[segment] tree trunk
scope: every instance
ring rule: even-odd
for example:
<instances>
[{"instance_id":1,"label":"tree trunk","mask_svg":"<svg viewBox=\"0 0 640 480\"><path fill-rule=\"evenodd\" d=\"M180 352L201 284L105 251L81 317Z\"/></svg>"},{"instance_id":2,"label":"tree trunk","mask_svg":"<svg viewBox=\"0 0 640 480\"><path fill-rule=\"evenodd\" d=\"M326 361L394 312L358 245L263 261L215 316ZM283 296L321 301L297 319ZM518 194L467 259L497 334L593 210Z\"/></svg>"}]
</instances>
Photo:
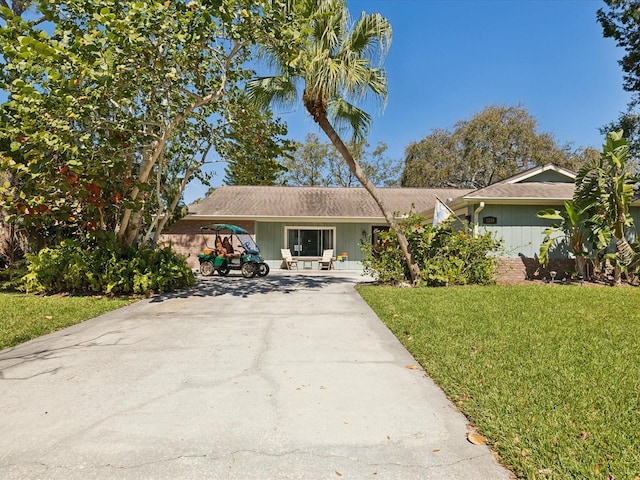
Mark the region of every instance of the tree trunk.
<instances>
[{"instance_id":1,"label":"tree trunk","mask_svg":"<svg viewBox=\"0 0 640 480\"><path fill-rule=\"evenodd\" d=\"M146 184L153 169L164 150L166 144L176 128L196 110L222 97L227 86L227 73L231 67L231 63L242 47L243 43L234 43L224 63L224 74L220 85L217 90L205 96L201 97L194 95L197 99L185 108L183 112L177 115L165 125L161 135L156 140L150 150L144 152L139 174L137 180L138 184ZM142 224L143 214L142 210L135 212L131 209L125 209L118 231L116 233L118 239L128 245L135 243ZM136 184L131 191L130 200L136 201L141 190Z\"/></svg>"},{"instance_id":2,"label":"tree trunk","mask_svg":"<svg viewBox=\"0 0 640 480\"><path fill-rule=\"evenodd\" d=\"M416 285L421 278L420 268L413 260L408 241L405 235L398 227L393 213L389 211L384 202L380 196L376 187L369 179L357 161L355 160L342 140L326 117L322 115L317 116L310 112L316 121L342 156L347 164L350 170L368 192L379 207L384 217L391 229L395 231L399 244L410 272L412 284Z\"/></svg>"},{"instance_id":3,"label":"tree trunk","mask_svg":"<svg viewBox=\"0 0 640 480\"><path fill-rule=\"evenodd\" d=\"M588 276L587 267L587 259L586 257L581 255L577 255L575 258L576 271L579 276L583 279L585 280L589 280Z\"/></svg>"},{"instance_id":4,"label":"tree trunk","mask_svg":"<svg viewBox=\"0 0 640 480\"><path fill-rule=\"evenodd\" d=\"M616 252L618 257L614 271L614 285L621 285L622 281L622 266L627 267L633 262L634 256L634 251L624 236L620 238L616 238Z\"/></svg>"}]
</instances>

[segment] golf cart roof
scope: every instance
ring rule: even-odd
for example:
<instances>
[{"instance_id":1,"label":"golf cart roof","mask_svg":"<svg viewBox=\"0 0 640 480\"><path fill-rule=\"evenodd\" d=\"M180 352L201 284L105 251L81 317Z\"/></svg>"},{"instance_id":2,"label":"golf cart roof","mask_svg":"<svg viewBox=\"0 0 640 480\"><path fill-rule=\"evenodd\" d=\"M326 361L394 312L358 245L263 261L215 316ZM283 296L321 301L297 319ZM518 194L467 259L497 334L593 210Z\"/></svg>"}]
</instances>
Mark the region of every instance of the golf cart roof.
<instances>
[{"instance_id":1,"label":"golf cart roof","mask_svg":"<svg viewBox=\"0 0 640 480\"><path fill-rule=\"evenodd\" d=\"M236 234L248 234L248 232L242 228L234 225L226 224L213 224L200 227L200 231L207 230L215 231L224 230L228 230Z\"/></svg>"}]
</instances>

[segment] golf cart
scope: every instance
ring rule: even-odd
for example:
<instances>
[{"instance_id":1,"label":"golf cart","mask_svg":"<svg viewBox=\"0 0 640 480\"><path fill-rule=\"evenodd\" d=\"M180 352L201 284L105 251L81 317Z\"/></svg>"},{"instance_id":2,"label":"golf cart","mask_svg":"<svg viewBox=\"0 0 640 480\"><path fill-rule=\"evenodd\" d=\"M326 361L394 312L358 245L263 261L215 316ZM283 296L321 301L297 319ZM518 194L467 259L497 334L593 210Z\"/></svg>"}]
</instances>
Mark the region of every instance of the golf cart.
<instances>
[{"instance_id":1,"label":"golf cart","mask_svg":"<svg viewBox=\"0 0 640 480\"><path fill-rule=\"evenodd\" d=\"M240 270L244 278L251 278L257 275L261 277L266 276L269 272L269 267L260 256L258 247L248 232L238 226L226 224L213 224L200 227L201 233L205 241L205 249L198 256L200 267L200 273L205 276L213 275L217 271L220 276L227 276L231 270ZM207 244L207 232L215 232L214 246L210 248Z\"/></svg>"}]
</instances>

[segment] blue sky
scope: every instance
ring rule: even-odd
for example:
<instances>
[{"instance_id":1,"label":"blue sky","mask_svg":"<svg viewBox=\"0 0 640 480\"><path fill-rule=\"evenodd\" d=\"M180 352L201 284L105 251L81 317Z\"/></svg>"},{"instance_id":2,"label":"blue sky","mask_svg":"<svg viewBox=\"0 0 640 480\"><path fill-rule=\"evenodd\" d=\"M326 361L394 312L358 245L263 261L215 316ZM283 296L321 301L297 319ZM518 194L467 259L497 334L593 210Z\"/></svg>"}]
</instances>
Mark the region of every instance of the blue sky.
<instances>
[{"instance_id":1,"label":"blue sky","mask_svg":"<svg viewBox=\"0 0 640 480\"><path fill-rule=\"evenodd\" d=\"M355 19L363 11L382 14L391 22L393 29L392 45L384 64L387 72L389 96L386 109L369 111L375 116L368 143L384 142L388 144L388 157L402 161L406 146L426 136L435 128L451 128L456 121L467 119L489 105L522 105L539 122L539 131L553 134L559 143L600 148L603 139L597 128L615 119L625 109L630 97L622 88L622 72L617 62L624 52L612 40L603 38L601 28L596 19L596 11L605 4L598 0L347 0ZM288 125L290 138L302 141L308 132L321 133L300 104L297 109L277 112ZM206 189L195 180L185 191L185 201L189 203L205 194ZM216 174L211 182L215 186L221 185L224 177L224 164L213 165Z\"/></svg>"}]
</instances>

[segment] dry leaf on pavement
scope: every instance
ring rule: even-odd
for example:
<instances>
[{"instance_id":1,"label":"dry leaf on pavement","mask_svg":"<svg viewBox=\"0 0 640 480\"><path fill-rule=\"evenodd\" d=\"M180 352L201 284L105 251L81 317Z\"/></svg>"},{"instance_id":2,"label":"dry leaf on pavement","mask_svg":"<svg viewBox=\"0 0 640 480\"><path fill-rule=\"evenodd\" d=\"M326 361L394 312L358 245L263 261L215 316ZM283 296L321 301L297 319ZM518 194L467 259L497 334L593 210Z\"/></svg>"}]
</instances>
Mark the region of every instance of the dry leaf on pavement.
<instances>
[{"instance_id":1,"label":"dry leaf on pavement","mask_svg":"<svg viewBox=\"0 0 640 480\"><path fill-rule=\"evenodd\" d=\"M477 433L471 432L469 432L467 436L468 441L473 444L476 445L486 445L486 437Z\"/></svg>"}]
</instances>

